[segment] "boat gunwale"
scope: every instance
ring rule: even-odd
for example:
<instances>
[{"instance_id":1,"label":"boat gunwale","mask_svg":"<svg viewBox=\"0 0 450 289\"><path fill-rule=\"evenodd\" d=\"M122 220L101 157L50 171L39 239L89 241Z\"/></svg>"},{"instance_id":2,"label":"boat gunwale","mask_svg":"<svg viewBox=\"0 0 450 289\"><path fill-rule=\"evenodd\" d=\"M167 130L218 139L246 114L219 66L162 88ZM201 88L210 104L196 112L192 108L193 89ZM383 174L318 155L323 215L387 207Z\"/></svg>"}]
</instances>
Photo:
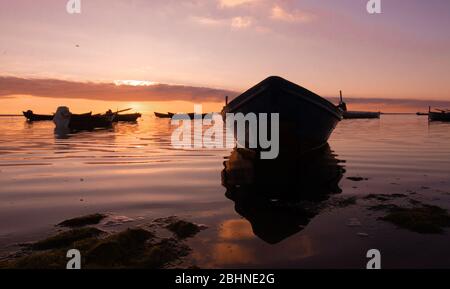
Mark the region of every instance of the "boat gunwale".
<instances>
[{"instance_id":1,"label":"boat gunwale","mask_svg":"<svg viewBox=\"0 0 450 289\"><path fill-rule=\"evenodd\" d=\"M342 113L338 113L339 109L332 103L328 100L307 89L300 86L296 84L277 76L273 76L267 78L260 83L249 89L238 96L234 99L227 105L224 108L223 113L225 113L238 109L256 97L269 86L272 84L269 82L275 80L284 82L293 85L297 88L302 89L309 93L313 96L319 98L330 106L325 105L325 104L305 96L296 91L285 87L279 86L279 90L284 91L295 96L326 110L339 120L343 119ZM241 102L236 102L239 98L244 98ZM335 108L337 110L333 110L331 107ZM234 101L237 104L233 104Z\"/></svg>"}]
</instances>

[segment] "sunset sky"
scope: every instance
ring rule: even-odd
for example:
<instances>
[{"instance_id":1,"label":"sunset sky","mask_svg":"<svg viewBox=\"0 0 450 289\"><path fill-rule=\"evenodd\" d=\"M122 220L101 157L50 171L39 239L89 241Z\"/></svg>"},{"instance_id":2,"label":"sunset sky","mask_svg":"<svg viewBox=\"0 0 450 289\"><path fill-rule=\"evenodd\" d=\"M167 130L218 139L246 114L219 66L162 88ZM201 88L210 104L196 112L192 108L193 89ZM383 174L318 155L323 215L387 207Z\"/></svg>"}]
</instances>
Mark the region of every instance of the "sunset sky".
<instances>
[{"instance_id":1,"label":"sunset sky","mask_svg":"<svg viewBox=\"0 0 450 289\"><path fill-rule=\"evenodd\" d=\"M80 109L93 105L101 109L114 105L121 106L131 105L140 110L168 110L176 104L178 109L187 109L190 102L206 103L207 109L218 109L225 95L236 95L270 75L280 75L325 97L334 97L342 89L348 98L418 99L423 101L432 100L450 101L450 0L382 0L382 14L371 15L366 12L366 0L278 0L81 0L82 14L68 14L65 7L68 0L0 0L0 113L12 113L32 107L36 110L47 111L65 101ZM386 105L375 106L372 101L371 109L386 109ZM401 111L401 102L395 101ZM79 99L92 99L91 103Z\"/></svg>"}]
</instances>

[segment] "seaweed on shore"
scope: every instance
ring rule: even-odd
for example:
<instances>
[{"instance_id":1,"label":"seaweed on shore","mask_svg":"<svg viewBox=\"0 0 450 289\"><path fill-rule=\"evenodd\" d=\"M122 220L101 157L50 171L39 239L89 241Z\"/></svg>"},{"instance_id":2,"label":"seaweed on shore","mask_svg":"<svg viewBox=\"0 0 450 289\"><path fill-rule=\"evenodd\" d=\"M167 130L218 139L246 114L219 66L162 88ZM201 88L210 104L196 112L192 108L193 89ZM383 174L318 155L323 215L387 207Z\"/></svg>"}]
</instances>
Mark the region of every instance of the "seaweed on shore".
<instances>
[{"instance_id":1,"label":"seaweed on shore","mask_svg":"<svg viewBox=\"0 0 450 289\"><path fill-rule=\"evenodd\" d=\"M409 208L399 207L394 207L390 208L388 214L380 219L394 224L399 227L407 229L414 232L426 234L442 234L445 228L450 226L450 216L446 210L437 206L422 204L421 206Z\"/></svg>"},{"instance_id":2,"label":"seaweed on shore","mask_svg":"<svg viewBox=\"0 0 450 289\"><path fill-rule=\"evenodd\" d=\"M423 234L440 234L444 233L445 228L450 227L450 216L446 209L437 206L426 204L411 198L404 194L370 194L362 198L366 200L374 200L379 202L368 207L369 210L374 211L383 211L388 213L384 216L380 217L379 219L393 224L399 227L415 232ZM402 202L402 205L387 202L399 198L404 198L406 202Z\"/></svg>"},{"instance_id":3,"label":"seaweed on shore","mask_svg":"<svg viewBox=\"0 0 450 289\"><path fill-rule=\"evenodd\" d=\"M177 217L173 216L169 217L156 219L154 222L163 226L174 234L177 238L182 239L188 238L193 236L200 232L200 231L205 228L201 226L193 223L178 219Z\"/></svg>"},{"instance_id":4,"label":"seaweed on shore","mask_svg":"<svg viewBox=\"0 0 450 289\"><path fill-rule=\"evenodd\" d=\"M344 208L349 206L354 205L357 203L357 197L355 196L348 196L350 197L345 197L335 198L331 200L329 205L332 207Z\"/></svg>"},{"instance_id":5,"label":"seaweed on shore","mask_svg":"<svg viewBox=\"0 0 450 289\"><path fill-rule=\"evenodd\" d=\"M98 236L104 232L96 228L88 227L86 228L76 229L68 231L63 232L32 244L30 246L32 250L43 250L54 249L68 246L72 244L77 241L89 238L93 238Z\"/></svg>"},{"instance_id":6,"label":"seaweed on shore","mask_svg":"<svg viewBox=\"0 0 450 289\"><path fill-rule=\"evenodd\" d=\"M400 207L396 206L398 205L392 204L379 204L371 206L367 209L374 211L387 211L394 210Z\"/></svg>"},{"instance_id":7,"label":"seaweed on shore","mask_svg":"<svg viewBox=\"0 0 450 289\"><path fill-rule=\"evenodd\" d=\"M153 237L152 233L146 230L139 228L129 229L122 232L117 233L94 243L86 251L86 260L87 264L105 266L126 265L131 264L139 257L141 252L145 251L147 241Z\"/></svg>"},{"instance_id":8,"label":"seaweed on shore","mask_svg":"<svg viewBox=\"0 0 450 289\"><path fill-rule=\"evenodd\" d=\"M195 224L182 220L178 220L168 225L167 224L166 228L174 233L178 238L182 239L190 237L195 235L196 234L201 230L199 226Z\"/></svg>"},{"instance_id":9,"label":"seaweed on shore","mask_svg":"<svg viewBox=\"0 0 450 289\"><path fill-rule=\"evenodd\" d=\"M93 214L74 218L66 220L58 224L58 226L74 228L72 227L80 227L88 225L93 225L97 224L102 220L107 217L106 215L96 213L98 214Z\"/></svg>"},{"instance_id":10,"label":"seaweed on shore","mask_svg":"<svg viewBox=\"0 0 450 289\"><path fill-rule=\"evenodd\" d=\"M80 228L68 230L29 245L18 257L12 257L0 262L0 268L33 269L64 269L68 260L65 255L69 249L77 249L81 252L82 268L164 268L180 262L182 258L188 255L191 249L180 239L191 237L200 231L202 227L175 217L160 219L159 226L173 232L179 238L160 238L150 231L143 228L130 228L120 232L112 233L107 233L93 227Z\"/></svg>"},{"instance_id":11,"label":"seaweed on shore","mask_svg":"<svg viewBox=\"0 0 450 289\"><path fill-rule=\"evenodd\" d=\"M363 199L369 200L374 199L380 201L386 201L397 198L404 198L408 196L404 194L395 193L393 194L370 194L364 197Z\"/></svg>"}]
</instances>

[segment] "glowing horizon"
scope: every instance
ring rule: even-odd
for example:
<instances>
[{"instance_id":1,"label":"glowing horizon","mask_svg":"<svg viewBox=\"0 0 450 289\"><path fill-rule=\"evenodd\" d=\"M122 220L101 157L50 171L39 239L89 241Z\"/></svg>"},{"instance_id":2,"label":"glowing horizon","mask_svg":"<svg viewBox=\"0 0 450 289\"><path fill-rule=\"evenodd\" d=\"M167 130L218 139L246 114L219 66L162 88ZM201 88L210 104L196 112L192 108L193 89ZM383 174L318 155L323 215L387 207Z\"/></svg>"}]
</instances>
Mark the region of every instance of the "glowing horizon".
<instances>
[{"instance_id":1,"label":"glowing horizon","mask_svg":"<svg viewBox=\"0 0 450 289\"><path fill-rule=\"evenodd\" d=\"M43 0L38 3L22 0L12 1L0 0L0 62L2 66L0 91L0 113L5 113L5 102L12 108L13 98L18 102L15 111L20 110L18 95L100 100L135 102L152 102L175 101L220 104L223 96L239 94L268 76L279 75L325 97L334 97L343 89L347 98L369 99L409 99L450 101L450 36L446 28L450 26L450 2L437 0L426 1L410 0L383 1L383 14L369 15L365 7L366 1L354 0L332 1L294 0L216 0L170 1L154 0L82 1L82 14L69 15L65 9L65 1ZM62 88L53 92L42 88L45 81ZM21 82L17 79L35 79L35 84ZM378 109L372 104L367 106L382 111L383 105Z\"/></svg>"}]
</instances>

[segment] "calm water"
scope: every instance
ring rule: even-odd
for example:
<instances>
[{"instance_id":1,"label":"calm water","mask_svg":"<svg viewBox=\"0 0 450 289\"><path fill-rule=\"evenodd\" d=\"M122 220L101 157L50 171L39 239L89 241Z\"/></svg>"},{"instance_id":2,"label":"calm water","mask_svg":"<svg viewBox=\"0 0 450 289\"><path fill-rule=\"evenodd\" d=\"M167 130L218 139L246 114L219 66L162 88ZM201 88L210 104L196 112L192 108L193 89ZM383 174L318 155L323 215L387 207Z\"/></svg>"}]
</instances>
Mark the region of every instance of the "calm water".
<instances>
[{"instance_id":1,"label":"calm water","mask_svg":"<svg viewBox=\"0 0 450 289\"><path fill-rule=\"evenodd\" d=\"M402 193L424 203L437 205L450 210L450 124L440 123L428 124L427 117L386 115L379 120L345 120L340 123L330 139L334 172L339 172L330 189L335 194L309 203L320 209L306 218L298 212L299 205L289 207L287 203L275 207L259 200L235 198L242 186L227 187L233 179L222 180L225 160L231 166L234 159L231 150L175 150L170 147L171 126L168 120L146 116L136 124L118 124L111 130L81 133L62 139L54 137L52 122L27 123L20 117L2 117L0 125L0 255L13 250L18 242L33 241L55 231L54 225L65 219L90 213L105 212L117 217L119 227L132 226L150 221L155 218L176 215L198 223L205 224L209 227L188 241L193 250L188 259L199 267L221 267L344 268L351 267L364 268L367 261L365 255L368 249L377 248L382 252L382 267L450 267L449 229L442 235L428 235L411 232L377 219L385 213L367 209L375 202L362 198L371 193ZM326 206L326 202L357 195L357 203L349 206ZM284 190L291 185L296 191L295 177L288 173L282 179ZM327 172L323 168L305 168L305 174ZM346 178L355 176L366 177L367 181L355 182ZM244 162L245 173L254 169ZM360 226L348 226L356 221ZM236 185L247 181L239 179ZM249 190L261 187L250 186ZM322 181L317 187L324 187ZM238 178L245 175L237 173Z\"/></svg>"}]
</instances>

